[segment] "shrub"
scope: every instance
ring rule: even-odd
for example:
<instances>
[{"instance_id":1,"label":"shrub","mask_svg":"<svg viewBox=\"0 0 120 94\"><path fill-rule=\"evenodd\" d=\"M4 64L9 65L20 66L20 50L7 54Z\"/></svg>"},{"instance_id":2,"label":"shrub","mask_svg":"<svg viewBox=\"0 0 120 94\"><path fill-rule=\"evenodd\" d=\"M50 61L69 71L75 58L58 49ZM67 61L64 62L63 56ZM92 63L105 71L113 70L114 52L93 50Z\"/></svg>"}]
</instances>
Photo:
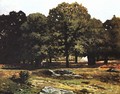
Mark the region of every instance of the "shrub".
<instances>
[{"instance_id":1,"label":"shrub","mask_svg":"<svg viewBox=\"0 0 120 94\"><path fill-rule=\"evenodd\" d=\"M15 82L19 83L24 84L28 83L28 78L29 80L30 75L28 71L21 71L18 76L16 74L12 75L12 77L10 79Z\"/></svg>"},{"instance_id":2,"label":"shrub","mask_svg":"<svg viewBox=\"0 0 120 94\"><path fill-rule=\"evenodd\" d=\"M30 76L29 72L27 71L21 71L19 74L20 79L19 77L19 79L21 83L27 83Z\"/></svg>"},{"instance_id":3,"label":"shrub","mask_svg":"<svg viewBox=\"0 0 120 94\"><path fill-rule=\"evenodd\" d=\"M13 81L16 81L17 77L15 74L14 75L13 74L11 78L9 78Z\"/></svg>"}]
</instances>

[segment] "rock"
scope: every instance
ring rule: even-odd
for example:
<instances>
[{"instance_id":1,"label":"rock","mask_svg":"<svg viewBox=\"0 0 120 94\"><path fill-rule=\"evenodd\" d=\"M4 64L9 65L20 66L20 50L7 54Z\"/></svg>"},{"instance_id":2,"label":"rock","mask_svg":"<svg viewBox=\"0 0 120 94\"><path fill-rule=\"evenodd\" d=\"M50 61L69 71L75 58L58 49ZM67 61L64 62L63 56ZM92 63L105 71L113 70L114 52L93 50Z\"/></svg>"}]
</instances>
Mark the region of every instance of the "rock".
<instances>
[{"instance_id":1,"label":"rock","mask_svg":"<svg viewBox=\"0 0 120 94\"><path fill-rule=\"evenodd\" d=\"M90 91L87 89L83 89L79 91L83 94L93 94L95 93Z\"/></svg>"},{"instance_id":2,"label":"rock","mask_svg":"<svg viewBox=\"0 0 120 94\"><path fill-rule=\"evenodd\" d=\"M57 74L63 75L66 74L73 74L73 72L69 70L65 70L61 69L62 70L55 70L54 72Z\"/></svg>"},{"instance_id":3,"label":"rock","mask_svg":"<svg viewBox=\"0 0 120 94\"><path fill-rule=\"evenodd\" d=\"M83 81L80 83L89 84L90 84L90 81Z\"/></svg>"},{"instance_id":4,"label":"rock","mask_svg":"<svg viewBox=\"0 0 120 94\"><path fill-rule=\"evenodd\" d=\"M54 71L49 69L50 70L45 70L44 72L45 74L50 76L54 74Z\"/></svg>"},{"instance_id":5,"label":"rock","mask_svg":"<svg viewBox=\"0 0 120 94\"><path fill-rule=\"evenodd\" d=\"M97 88L100 89L106 90L106 88L102 86L94 84L92 86Z\"/></svg>"},{"instance_id":6,"label":"rock","mask_svg":"<svg viewBox=\"0 0 120 94\"><path fill-rule=\"evenodd\" d=\"M63 76L73 76L73 74L63 74Z\"/></svg>"},{"instance_id":7,"label":"rock","mask_svg":"<svg viewBox=\"0 0 120 94\"><path fill-rule=\"evenodd\" d=\"M55 73L54 71L49 69L50 70L46 70L43 72L45 75L52 76L60 76L60 75Z\"/></svg>"},{"instance_id":8,"label":"rock","mask_svg":"<svg viewBox=\"0 0 120 94\"><path fill-rule=\"evenodd\" d=\"M48 69L50 70L46 70L43 72L45 75L58 77L60 76L64 76L62 75L67 76L71 76L73 73L69 70L54 70L56 71L52 70Z\"/></svg>"},{"instance_id":9,"label":"rock","mask_svg":"<svg viewBox=\"0 0 120 94\"><path fill-rule=\"evenodd\" d=\"M81 78L82 80L83 76L79 75L73 75L74 78L80 79Z\"/></svg>"},{"instance_id":10,"label":"rock","mask_svg":"<svg viewBox=\"0 0 120 94\"><path fill-rule=\"evenodd\" d=\"M38 94L76 94L72 91L61 89L55 88L50 86L47 86L43 88Z\"/></svg>"},{"instance_id":11,"label":"rock","mask_svg":"<svg viewBox=\"0 0 120 94\"><path fill-rule=\"evenodd\" d=\"M47 94L51 93L53 94L57 93L55 94L60 94L60 90L56 89L52 87L46 87L42 89L42 93ZM41 94L41 93L40 92L40 94Z\"/></svg>"},{"instance_id":12,"label":"rock","mask_svg":"<svg viewBox=\"0 0 120 94\"><path fill-rule=\"evenodd\" d=\"M86 79L93 79L93 77L91 76L87 76Z\"/></svg>"},{"instance_id":13,"label":"rock","mask_svg":"<svg viewBox=\"0 0 120 94\"><path fill-rule=\"evenodd\" d=\"M117 70L113 68L110 68L106 71L109 72L120 72L120 71Z\"/></svg>"},{"instance_id":14,"label":"rock","mask_svg":"<svg viewBox=\"0 0 120 94\"><path fill-rule=\"evenodd\" d=\"M20 88L19 91L23 91L24 90Z\"/></svg>"},{"instance_id":15,"label":"rock","mask_svg":"<svg viewBox=\"0 0 120 94\"><path fill-rule=\"evenodd\" d=\"M85 78L84 76L75 74L71 71L69 70L62 70L64 69L58 70L52 70L48 69L50 70L45 70L43 73L46 75L54 77L64 77L62 78L66 77L73 78L81 79ZM92 79L93 77L92 76L88 76L87 78L86 76L86 79Z\"/></svg>"},{"instance_id":16,"label":"rock","mask_svg":"<svg viewBox=\"0 0 120 94\"><path fill-rule=\"evenodd\" d=\"M55 73L51 75L54 77L58 77L62 75L58 74Z\"/></svg>"}]
</instances>

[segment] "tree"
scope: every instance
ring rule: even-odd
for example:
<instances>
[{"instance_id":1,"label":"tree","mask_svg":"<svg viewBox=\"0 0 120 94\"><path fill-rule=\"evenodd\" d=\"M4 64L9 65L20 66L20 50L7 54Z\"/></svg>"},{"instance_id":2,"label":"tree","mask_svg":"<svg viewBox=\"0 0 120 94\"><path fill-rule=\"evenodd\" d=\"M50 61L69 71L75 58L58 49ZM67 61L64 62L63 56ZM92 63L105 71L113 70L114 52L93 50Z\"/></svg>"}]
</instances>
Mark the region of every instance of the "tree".
<instances>
[{"instance_id":1,"label":"tree","mask_svg":"<svg viewBox=\"0 0 120 94\"><path fill-rule=\"evenodd\" d=\"M96 64L95 60L96 62L96 57L101 53L99 53L101 50L101 46L104 42L104 30L102 22L99 20L94 18L90 20L89 23L88 30L84 33L83 40L84 41L83 44L86 51L86 54L88 58L88 65L95 65Z\"/></svg>"},{"instance_id":2,"label":"tree","mask_svg":"<svg viewBox=\"0 0 120 94\"><path fill-rule=\"evenodd\" d=\"M1 58L3 63L12 63L19 62L19 58L20 48L21 50L20 45L22 45L18 42L20 42L19 40L21 36L21 32L20 27L22 23L26 20L26 16L24 12L21 11L17 12L13 11L8 14L10 15L4 15L0 16L0 33L1 41L0 39L1 43Z\"/></svg>"},{"instance_id":3,"label":"tree","mask_svg":"<svg viewBox=\"0 0 120 94\"><path fill-rule=\"evenodd\" d=\"M63 2L65 3L60 4L55 8L54 8L51 10L50 10L48 18L48 22L52 24L49 25L50 29L50 32L53 33L54 42L58 48L58 49L64 53L66 60L66 67L69 67L69 57L71 49L75 48L73 46L75 45L75 41L80 37L81 33L82 32L84 31L87 25L88 20L90 19L90 15L88 13L86 8L81 5L77 4L79 3L74 3L70 4Z\"/></svg>"},{"instance_id":4,"label":"tree","mask_svg":"<svg viewBox=\"0 0 120 94\"><path fill-rule=\"evenodd\" d=\"M27 60L29 62L34 62L35 60L35 66L38 67L39 65L45 57L47 55L47 51L46 42L48 39L46 31L47 31L47 18L43 15L39 13L34 13L29 15L28 14L27 21L22 25L21 29L23 30L23 34L22 38L24 45L22 51L22 58L23 60Z\"/></svg>"},{"instance_id":5,"label":"tree","mask_svg":"<svg viewBox=\"0 0 120 94\"><path fill-rule=\"evenodd\" d=\"M114 17L110 20L106 20L104 23L104 27L108 35L108 37L106 49L107 49L105 53L106 57L105 58L105 64L109 63L108 62L108 57L110 56L115 57L119 57L120 52L119 47L120 49L120 45L118 44L120 44L119 39L120 41L119 36L120 38L120 31L119 33L120 29L120 18L119 18L114 15Z\"/></svg>"}]
</instances>

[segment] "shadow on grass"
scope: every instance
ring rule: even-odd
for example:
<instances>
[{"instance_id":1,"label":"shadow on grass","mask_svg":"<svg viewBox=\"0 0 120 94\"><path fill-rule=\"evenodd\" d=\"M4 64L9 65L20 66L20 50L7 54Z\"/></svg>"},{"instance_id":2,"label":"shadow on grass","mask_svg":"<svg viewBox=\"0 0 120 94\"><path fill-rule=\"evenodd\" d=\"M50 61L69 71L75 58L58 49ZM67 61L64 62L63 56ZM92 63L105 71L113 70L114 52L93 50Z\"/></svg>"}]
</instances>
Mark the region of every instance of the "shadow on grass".
<instances>
[{"instance_id":1,"label":"shadow on grass","mask_svg":"<svg viewBox=\"0 0 120 94\"><path fill-rule=\"evenodd\" d=\"M29 70L44 69L51 69L62 68L66 68L66 62L62 61L64 62L55 62L47 63L49 62L45 62L40 66L39 64L36 68L34 64L33 65L31 64L6 64L1 68L3 69L18 70ZM103 61L98 61L97 60L96 65L89 66L87 63L88 62L80 62L76 63L72 62L69 62L70 65L69 68L98 68L106 64L104 64L104 61ZM108 65L111 64L111 65L118 64L120 61L116 61L118 60L114 61L116 60L112 61L109 61Z\"/></svg>"},{"instance_id":2,"label":"shadow on grass","mask_svg":"<svg viewBox=\"0 0 120 94\"><path fill-rule=\"evenodd\" d=\"M0 91L0 94L15 94L9 91Z\"/></svg>"}]
</instances>

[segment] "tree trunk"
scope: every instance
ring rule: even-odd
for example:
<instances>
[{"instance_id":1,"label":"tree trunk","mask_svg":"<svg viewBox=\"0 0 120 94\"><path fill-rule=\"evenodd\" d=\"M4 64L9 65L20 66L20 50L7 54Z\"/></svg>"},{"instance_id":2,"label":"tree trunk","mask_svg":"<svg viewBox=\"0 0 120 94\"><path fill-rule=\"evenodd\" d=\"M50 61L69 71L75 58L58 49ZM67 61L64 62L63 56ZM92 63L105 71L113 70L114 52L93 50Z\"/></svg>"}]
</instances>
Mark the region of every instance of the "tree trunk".
<instances>
[{"instance_id":1,"label":"tree trunk","mask_svg":"<svg viewBox=\"0 0 120 94\"><path fill-rule=\"evenodd\" d=\"M108 64L108 55L105 55L104 60L104 64Z\"/></svg>"},{"instance_id":2,"label":"tree trunk","mask_svg":"<svg viewBox=\"0 0 120 94\"><path fill-rule=\"evenodd\" d=\"M41 65L41 60L39 59L35 59L35 68L39 68Z\"/></svg>"},{"instance_id":3,"label":"tree trunk","mask_svg":"<svg viewBox=\"0 0 120 94\"><path fill-rule=\"evenodd\" d=\"M69 54L68 49L68 45L65 45L65 50L66 62L66 67L69 68Z\"/></svg>"},{"instance_id":4,"label":"tree trunk","mask_svg":"<svg viewBox=\"0 0 120 94\"><path fill-rule=\"evenodd\" d=\"M66 57L66 67L69 68L69 54L67 54Z\"/></svg>"},{"instance_id":5,"label":"tree trunk","mask_svg":"<svg viewBox=\"0 0 120 94\"><path fill-rule=\"evenodd\" d=\"M90 65L91 66L96 64L95 60L96 62L95 57L95 56L91 54L88 54L87 59L88 57L88 65Z\"/></svg>"},{"instance_id":6,"label":"tree trunk","mask_svg":"<svg viewBox=\"0 0 120 94\"><path fill-rule=\"evenodd\" d=\"M69 29L68 31L68 26L66 22L64 22L64 42L65 40L64 44L65 48L65 53L66 63L66 67L69 68L69 50L70 46L68 40L69 37L67 33L68 33Z\"/></svg>"},{"instance_id":7,"label":"tree trunk","mask_svg":"<svg viewBox=\"0 0 120 94\"><path fill-rule=\"evenodd\" d=\"M24 65L26 61L23 59L22 62Z\"/></svg>"},{"instance_id":8,"label":"tree trunk","mask_svg":"<svg viewBox=\"0 0 120 94\"><path fill-rule=\"evenodd\" d=\"M78 61L78 56L76 52L75 53L75 62L77 65Z\"/></svg>"},{"instance_id":9,"label":"tree trunk","mask_svg":"<svg viewBox=\"0 0 120 94\"><path fill-rule=\"evenodd\" d=\"M49 56L49 63L52 63L52 58L53 57Z\"/></svg>"},{"instance_id":10,"label":"tree trunk","mask_svg":"<svg viewBox=\"0 0 120 94\"><path fill-rule=\"evenodd\" d=\"M99 54L98 56L97 54L96 60L98 61L100 58Z\"/></svg>"}]
</instances>

